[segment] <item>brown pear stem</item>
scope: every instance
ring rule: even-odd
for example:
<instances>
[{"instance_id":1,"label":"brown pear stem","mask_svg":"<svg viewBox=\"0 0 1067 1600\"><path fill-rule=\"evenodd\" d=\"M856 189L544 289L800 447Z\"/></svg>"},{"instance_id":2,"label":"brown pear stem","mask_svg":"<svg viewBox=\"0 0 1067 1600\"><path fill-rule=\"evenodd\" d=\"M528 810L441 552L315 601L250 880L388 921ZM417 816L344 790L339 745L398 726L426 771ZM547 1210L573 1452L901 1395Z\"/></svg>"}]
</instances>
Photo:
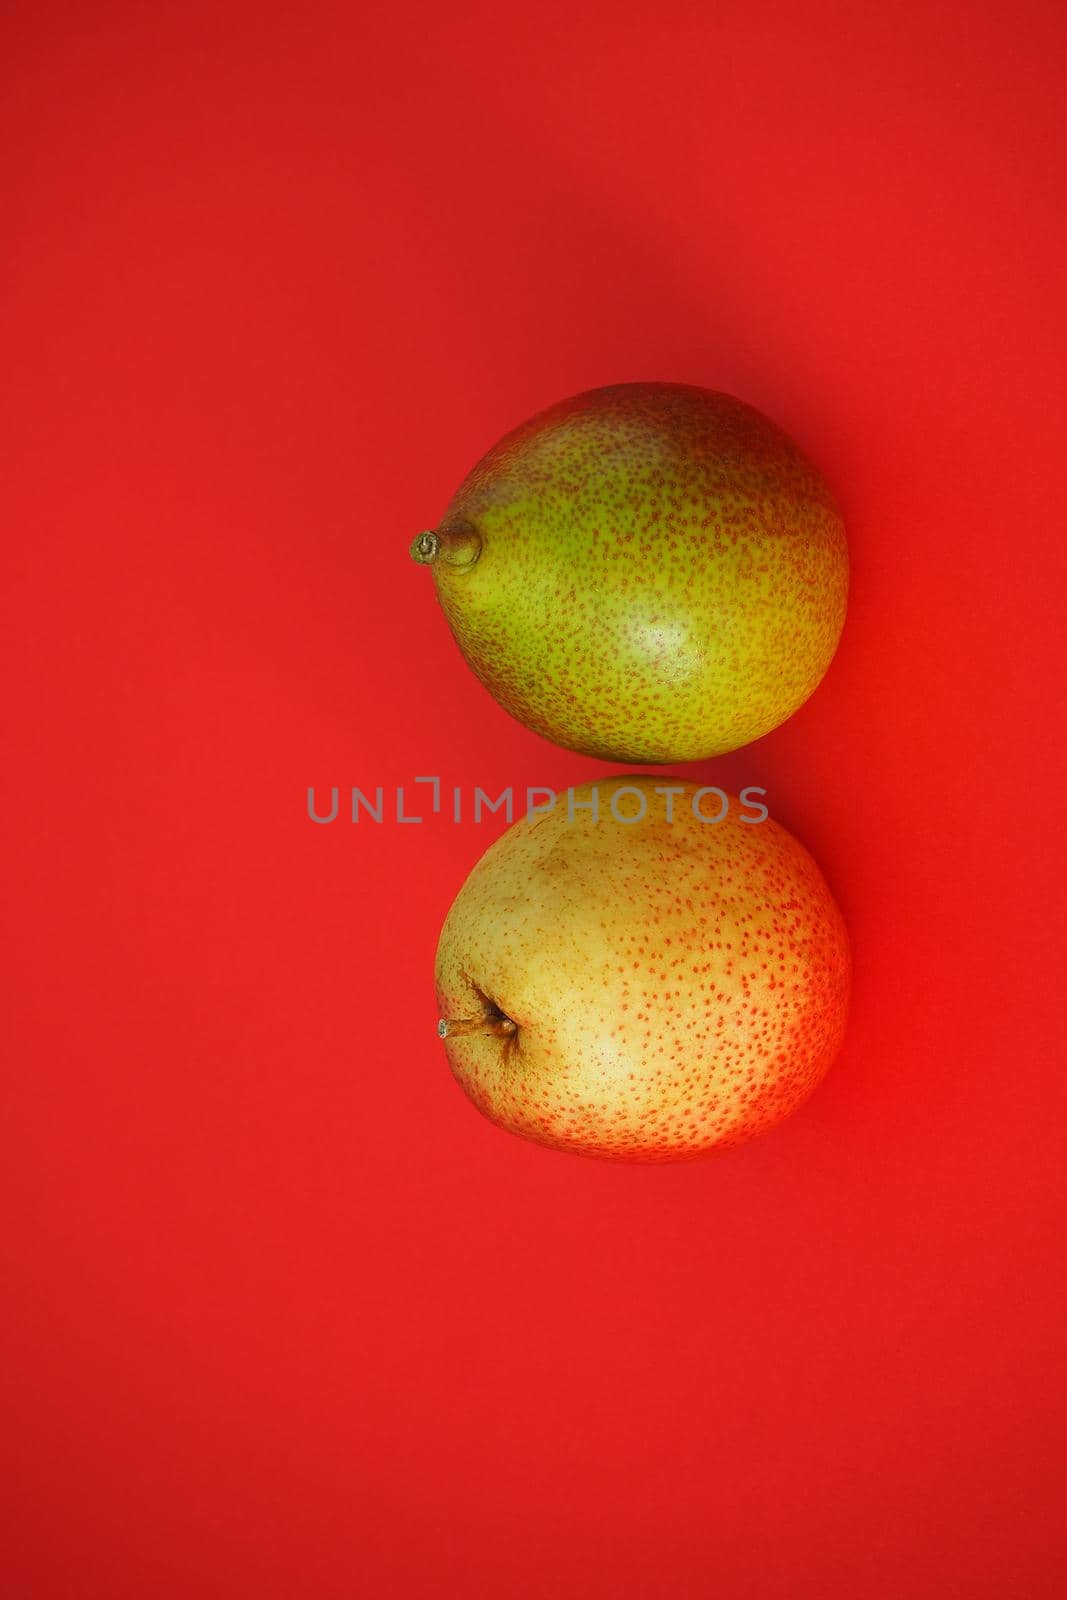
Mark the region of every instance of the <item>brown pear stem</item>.
<instances>
[{"instance_id":1,"label":"brown pear stem","mask_svg":"<svg viewBox=\"0 0 1067 1600\"><path fill-rule=\"evenodd\" d=\"M463 523L436 530L427 530L418 534L409 547L409 553L417 563L429 565L439 564L461 570L473 566L481 553L482 543L480 536L474 526Z\"/></svg>"},{"instance_id":2,"label":"brown pear stem","mask_svg":"<svg viewBox=\"0 0 1067 1600\"><path fill-rule=\"evenodd\" d=\"M438 1035L441 1039L476 1034L499 1037L509 1037L517 1031L518 1024L506 1016L479 1016L465 1019L440 1019L437 1026Z\"/></svg>"}]
</instances>

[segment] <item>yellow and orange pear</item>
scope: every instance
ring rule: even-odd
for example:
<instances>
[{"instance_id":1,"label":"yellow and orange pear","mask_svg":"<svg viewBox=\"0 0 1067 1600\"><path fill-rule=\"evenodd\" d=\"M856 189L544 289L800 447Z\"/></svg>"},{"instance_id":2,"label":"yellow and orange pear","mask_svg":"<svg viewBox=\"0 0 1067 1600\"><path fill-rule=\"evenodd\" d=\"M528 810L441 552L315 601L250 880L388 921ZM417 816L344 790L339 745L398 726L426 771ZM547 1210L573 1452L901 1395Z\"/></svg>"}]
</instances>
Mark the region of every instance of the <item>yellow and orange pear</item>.
<instances>
[{"instance_id":1,"label":"yellow and orange pear","mask_svg":"<svg viewBox=\"0 0 1067 1600\"><path fill-rule=\"evenodd\" d=\"M551 811L522 818L491 846L470 874L444 921L435 965L440 1032L452 1071L475 1105L501 1128L548 1146L622 1161L657 1162L691 1159L741 1143L774 1127L806 1100L837 1054L846 1021L850 965L846 930L830 892L812 857L784 827L731 799L677 780L645 775L606 779L560 796Z\"/></svg>"}]
</instances>

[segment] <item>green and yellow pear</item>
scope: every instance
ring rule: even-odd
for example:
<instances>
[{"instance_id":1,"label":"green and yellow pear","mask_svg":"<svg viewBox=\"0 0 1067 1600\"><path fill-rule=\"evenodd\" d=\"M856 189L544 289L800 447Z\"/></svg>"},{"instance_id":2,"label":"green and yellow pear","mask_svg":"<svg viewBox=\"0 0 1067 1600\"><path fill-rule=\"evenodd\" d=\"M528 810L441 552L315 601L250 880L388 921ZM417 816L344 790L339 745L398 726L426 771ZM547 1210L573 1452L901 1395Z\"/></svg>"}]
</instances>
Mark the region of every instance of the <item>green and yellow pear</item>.
<instances>
[{"instance_id":1,"label":"green and yellow pear","mask_svg":"<svg viewBox=\"0 0 1067 1600\"><path fill-rule=\"evenodd\" d=\"M662 1162L692 1159L742 1143L778 1125L810 1095L838 1052L847 1016L850 964L845 926L820 871L807 851L760 806L674 779L644 775L606 779L560 795L552 810L523 817L492 845L471 872L447 915L439 940L435 974L440 1033L452 1072L475 1105L499 1127L547 1146L619 1161Z\"/></svg>"},{"instance_id":2,"label":"green and yellow pear","mask_svg":"<svg viewBox=\"0 0 1067 1600\"><path fill-rule=\"evenodd\" d=\"M493 447L461 484L438 527L415 538L411 555L432 567L438 598L467 662L503 707L521 722L562 747L609 760L660 763L701 759L734 750L777 727L803 704L822 678L836 649L847 607L848 559L842 519L824 479L775 423L729 395L674 383L631 383L593 390L557 404L514 430Z\"/></svg>"}]
</instances>

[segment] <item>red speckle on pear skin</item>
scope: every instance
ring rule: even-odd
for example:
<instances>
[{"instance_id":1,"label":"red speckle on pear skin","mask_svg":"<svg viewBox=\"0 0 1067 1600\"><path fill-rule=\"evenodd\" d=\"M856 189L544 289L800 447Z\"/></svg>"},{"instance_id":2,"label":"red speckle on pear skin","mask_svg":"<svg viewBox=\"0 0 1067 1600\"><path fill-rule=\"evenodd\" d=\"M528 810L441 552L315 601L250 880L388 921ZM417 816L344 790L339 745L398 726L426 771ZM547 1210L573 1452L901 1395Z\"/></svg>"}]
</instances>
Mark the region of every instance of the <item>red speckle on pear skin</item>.
<instances>
[{"instance_id":1,"label":"red speckle on pear skin","mask_svg":"<svg viewBox=\"0 0 1067 1600\"><path fill-rule=\"evenodd\" d=\"M605 803L616 787L637 785L648 790L648 816L644 822L619 824L603 804L599 823L580 811L568 822L566 807L514 825L480 860L451 908L440 938L435 975L441 1016L469 1017L487 997L520 1025L511 1039L470 1035L445 1040L447 1058L459 1082L483 1114L505 1129L544 1144L606 1159L654 1163L693 1159L749 1141L776 1126L808 1098L837 1054L847 1015L850 963L844 922L812 857L775 822L744 823L736 800L721 824L698 822L688 803L696 785L685 785L672 823L665 822L652 776L604 779L596 785Z\"/></svg>"}]
</instances>

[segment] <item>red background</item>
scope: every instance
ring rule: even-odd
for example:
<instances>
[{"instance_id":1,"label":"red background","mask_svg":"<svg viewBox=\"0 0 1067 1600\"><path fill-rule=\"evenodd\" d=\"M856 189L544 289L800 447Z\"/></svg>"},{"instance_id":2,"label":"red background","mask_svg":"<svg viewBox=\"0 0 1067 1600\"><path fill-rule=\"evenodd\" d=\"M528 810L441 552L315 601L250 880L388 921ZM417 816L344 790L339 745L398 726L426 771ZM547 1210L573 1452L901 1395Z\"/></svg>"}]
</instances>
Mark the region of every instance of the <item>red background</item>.
<instances>
[{"instance_id":1,"label":"red background","mask_svg":"<svg viewBox=\"0 0 1067 1600\"><path fill-rule=\"evenodd\" d=\"M8 5L3 25L5 479L12 568L6 840L13 852L5 1012L2 1589L17 1600L477 1594L506 1597L1049 1597L1062 1594L1064 1117L1060 643L1064 576L1064 10L1059 4L785 4L327 5ZM765 1141L699 1166L632 1170L549 1152L499 1134L462 1099L434 1036L432 954L445 907L501 823L313 827L306 786L567 784L606 769L555 750L508 720L465 669L406 546L496 436L540 407L584 387L648 376L735 391L783 423L824 468L844 504L855 565L849 622L829 679L792 722L745 752L696 769L706 782L755 783L825 866L855 940L855 1008L844 1056L808 1108Z\"/></svg>"}]
</instances>

